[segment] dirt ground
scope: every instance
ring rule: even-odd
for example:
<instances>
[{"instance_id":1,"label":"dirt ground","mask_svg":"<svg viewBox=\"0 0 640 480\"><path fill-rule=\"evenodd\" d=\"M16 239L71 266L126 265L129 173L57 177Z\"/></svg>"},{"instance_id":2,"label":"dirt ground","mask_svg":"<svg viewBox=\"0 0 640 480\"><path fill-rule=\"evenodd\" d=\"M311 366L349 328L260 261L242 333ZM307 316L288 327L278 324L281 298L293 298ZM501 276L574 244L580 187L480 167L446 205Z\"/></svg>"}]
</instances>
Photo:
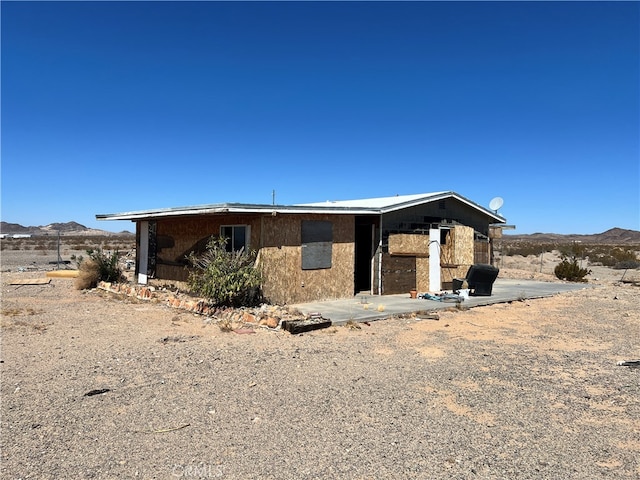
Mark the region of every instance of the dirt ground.
<instances>
[{"instance_id":1,"label":"dirt ground","mask_svg":"<svg viewBox=\"0 0 640 480\"><path fill-rule=\"evenodd\" d=\"M286 479L338 478L351 479L415 478L424 479L533 479L640 478L640 370L617 365L618 361L640 359L640 287L622 280L640 280L639 272L594 267L588 283L594 287L546 298L440 313L440 320L389 319L354 328L336 327L296 336L253 326L252 332L225 332L196 315L97 291L76 291L68 278L37 285L11 285L12 281L45 279L45 271L19 252L2 251L2 267L0 476L7 479L124 478L159 479L181 478ZM544 259L504 257L500 276L554 281L552 257Z\"/></svg>"}]
</instances>

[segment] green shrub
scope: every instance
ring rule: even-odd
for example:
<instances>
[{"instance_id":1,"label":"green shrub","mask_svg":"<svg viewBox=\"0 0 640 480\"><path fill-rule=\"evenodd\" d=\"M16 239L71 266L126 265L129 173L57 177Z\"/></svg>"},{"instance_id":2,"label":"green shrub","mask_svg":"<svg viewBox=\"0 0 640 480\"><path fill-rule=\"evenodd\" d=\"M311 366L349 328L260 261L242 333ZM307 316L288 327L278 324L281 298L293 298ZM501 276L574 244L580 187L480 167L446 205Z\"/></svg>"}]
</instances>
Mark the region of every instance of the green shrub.
<instances>
[{"instance_id":1,"label":"green shrub","mask_svg":"<svg viewBox=\"0 0 640 480\"><path fill-rule=\"evenodd\" d=\"M640 262L636 260L624 260L617 263L612 267L615 269L636 269L640 268Z\"/></svg>"},{"instance_id":2,"label":"green shrub","mask_svg":"<svg viewBox=\"0 0 640 480\"><path fill-rule=\"evenodd\" d=\"M262 283L262 277L259 270L255 268L256 253L242 250L233 252L226 251L226 239L222 237L212 237L207 244L206 251L200 255L192 254L187 257L192 269L189 275L188 284L192 292L208 299L215 304L235 307L256 305L262 300L260 287Z\"/></svg>"},{"instance_id":3,"label":"green shrub","mask_svg":"<svg viewBox=\"0 0 640 480\"><path fill-rule=\"evenodd\" d=\"M635 252L633 249L613 246L599 246L591 249L589 253L589 259L591 264L600 264L600 265L612 267L621 262L633 261L637 261L637 257Z\"/></svg>"},{"instance_id":4,"label":"green shrub","mask_svg":"<svg viewBox=\"0 0 640 480\"><path fill-rule=\"evenodd\" d=\"M575 282L586 282L585 276L591 273L591 271L580 267L575 256L569 257L562 255L562 262L555 267L554 272L557 278L564 280Z\"/></svg>"},{"instance_id":5,"label":"green shrub","mask_svg":"<svg viewBox=\"0 0 640 480\"><path fill-rule=\"evenodd\" d=\"M100 250L87 250L88 260L83 260L81 256L77 259L79 271L79 277L83 279L76 282L76 288L80 289L91 288L95 287L99 281L116 282L123 280L123 275L121 270L118 265L118 260L119 256L117 251L110 254Z\"/></svg>"}]
</instances>

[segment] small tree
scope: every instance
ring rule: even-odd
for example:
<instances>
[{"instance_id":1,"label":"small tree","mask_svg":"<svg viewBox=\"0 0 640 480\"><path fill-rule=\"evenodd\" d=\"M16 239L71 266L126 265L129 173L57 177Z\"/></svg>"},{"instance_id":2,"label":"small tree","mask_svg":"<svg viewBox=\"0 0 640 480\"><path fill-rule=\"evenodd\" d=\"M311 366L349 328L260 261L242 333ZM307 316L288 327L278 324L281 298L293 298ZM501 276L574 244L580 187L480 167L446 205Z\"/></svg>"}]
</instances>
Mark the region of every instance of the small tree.
<instances>
[{"instance_id":1,"label":"small tree","mask_svg":"<svg viewBox=\"0 0 640 480\"><path fill-rule=\"evenodd\" d=\"M562 257L562 261L555 267L554 272L557 278L564 280L575 282L586 282L585 276L591 273L591 271L580 267L577 260L576 256L574 255L570 257L570 258L564 255Z\"/></svg>"},{"instance_id":2,"label":"small tree","mask_svg":"<svg viewBox=\"0 0 640 480\"><path fill-rule=\"evenodd\" d=\"M256 252L248 252L243 249L229 252L226 248L226 239L222 237L212 237L207 244L206 250L203 254L197 255L193 253L188 256L188 261L192 268L188 280L188 284L192 292L208 299L218 305L235 306L250 306L258 304L261 300L261 291L262 277L259 270L255 268Z\"/></svg>"}]
</instances>

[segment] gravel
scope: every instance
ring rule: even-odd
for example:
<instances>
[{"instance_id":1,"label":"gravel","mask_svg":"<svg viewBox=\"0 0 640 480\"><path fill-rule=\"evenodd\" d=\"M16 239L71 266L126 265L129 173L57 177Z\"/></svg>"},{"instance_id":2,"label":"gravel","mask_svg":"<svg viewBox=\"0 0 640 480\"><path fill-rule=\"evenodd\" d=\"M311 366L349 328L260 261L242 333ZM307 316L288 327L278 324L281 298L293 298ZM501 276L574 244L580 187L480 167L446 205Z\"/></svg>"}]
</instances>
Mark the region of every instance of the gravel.
<instances>
[{"instance_id":1,"label":"gravel","mask_svg":"<svg viewBox=\"0 0 640 480\"><path fill-rule=\"evenodd\" d=\"M617 361L640 359L640 287L613 280L621 273L602 269L597 287L535 300L441 313L440 320L388 319L367 325L336 327L298 335L255 328L253 335L224 332L196 315L96 291L76 292L70 279L53 279L49 285L9 285L11 280L45 277L40 271L2 273L2 309L0 477L8 479L123 478L397 479L535 479L640 478L640 370L616 365Z\"/></svg>"}]
</instances>

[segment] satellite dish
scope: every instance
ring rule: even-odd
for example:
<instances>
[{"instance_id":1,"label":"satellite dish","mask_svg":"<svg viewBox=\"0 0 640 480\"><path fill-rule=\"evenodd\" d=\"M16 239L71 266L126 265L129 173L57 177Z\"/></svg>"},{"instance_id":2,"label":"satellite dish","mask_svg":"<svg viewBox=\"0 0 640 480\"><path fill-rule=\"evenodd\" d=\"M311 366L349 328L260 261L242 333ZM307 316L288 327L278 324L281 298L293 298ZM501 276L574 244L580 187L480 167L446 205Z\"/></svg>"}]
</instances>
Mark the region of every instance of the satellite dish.
<instances>
[{"instance_id":1,"label":"satellite dish","mask_svg":"<svg viewBox=\"0 0 640 480\"><path fill-rule=\"evenodd\" d=\"M489 205L490 209L491 209L496 213L503 206L504 202L504 200L500 197L495 197L490 201Z\"/></svg>"}]
</instances>

